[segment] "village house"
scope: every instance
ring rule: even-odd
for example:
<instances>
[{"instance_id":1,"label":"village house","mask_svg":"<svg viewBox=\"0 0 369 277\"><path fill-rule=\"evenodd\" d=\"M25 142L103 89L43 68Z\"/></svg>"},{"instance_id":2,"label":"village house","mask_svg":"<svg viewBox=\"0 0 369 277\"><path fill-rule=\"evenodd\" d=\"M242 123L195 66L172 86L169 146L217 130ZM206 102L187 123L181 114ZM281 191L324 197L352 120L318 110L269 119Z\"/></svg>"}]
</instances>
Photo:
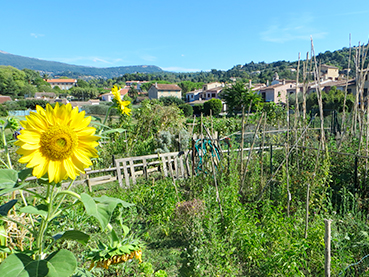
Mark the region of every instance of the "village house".
<instances>
[{"instance_id":1,"label":"village house","mask_svg":"<svg viewBox=\"0 0 369 277\"><path fill-rule=\"evenodd\" d=\"M202 93L202 88L201 90L197 90L188 92L186 94L186 102L192 102L200 99L200 97Z\"/></svg>"},{"instance_id":2,"label":"village house","mask_svg":"<svg viewBox=\"0 0 369 277\"><path fill-rule=\"evenodd\" d=\"M334 80L338 80L339 76L339 68L334 66L324 64L320 66L321 76L322 80L328 80L326 79Z\"/></svg>"},{"instance_id":3,"label":"village house","mask_svg":"<svg viewBox=\"0 0 369 277\"><path fill-rule=\"evenodd\" d=\"M34 98L37 99L51 99L56 98L56 94L53 92L36 92Z\"/></svg>"},{"instance_id":4,"label":"village house","mask_svg":"<svg viewBox=\"0 0 369 277\"><path fill-rule=\"evenodd\" d=\"M223 87L219 86L221 87L214 87L210 89L204 90L202 91L201 96L200 95L201 100L209 100L214 98L218 99L220 98L219 95L222 91L223 89Z\"/></svg>"},{"instance_id":5,"label":"village house","mask_svg":"<svg viewBox=\"0 0 369 277\"><path fill-rule=\"evenodd\" d=\"M51 86L53 88L56 86L63 90L67 90L77 85L77 80L75 79L50 79L46 80Z\"/></svg>"},{"instance_id":6,"label":"village house","mask_svg":"<svg viewBox=\"0 0 369 277\"><path fill-rule=\"evenodd\" d=\"M280 80L277 71L274 75L273 80L270 86L269 85L263 86L262 85L257 88L253 88L254 91L258 91L256 92L261 95L262 99L266 102L285 103L287 102L287 90L291 89L295 86L294 81L290 80L286 80L284 79Z\"/></svg>"},{"instance_id":7,"label":"village house","mask_svg":"<svg viewBox=\"0 0 369 277\"><path fill-rule=\"evenodd\" d=\"M152 85L148 91L148 97L151 99L158 99L161 97L167 97L172 96L181 99L182 95L182 91L180 87L178 85L174 84L158 84L156 83Z\"/></svg>"}]
</instances>

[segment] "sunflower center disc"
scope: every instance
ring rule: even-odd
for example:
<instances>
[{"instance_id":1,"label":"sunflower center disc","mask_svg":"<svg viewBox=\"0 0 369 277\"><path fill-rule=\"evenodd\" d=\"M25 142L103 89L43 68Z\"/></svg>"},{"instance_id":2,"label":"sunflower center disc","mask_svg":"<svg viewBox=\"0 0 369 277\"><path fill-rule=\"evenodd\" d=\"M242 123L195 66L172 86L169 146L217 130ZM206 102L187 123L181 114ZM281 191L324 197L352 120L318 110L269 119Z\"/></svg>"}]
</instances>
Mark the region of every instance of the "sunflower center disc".
<instances>
[{"instance_id":1,"label":"sunflower center disc","mask_svg":"<svg viewBox=\"0 0 369 277\"><path fill-rule=\"evenodd\" d=\"M78 140L77 136L74 131L73 131L67 126L54 126L45 132L41 135L40 143L41 147L40 150L43 155L47 158L51 160L58 160L58 161L66 159L72 155L73 151L78 145Z\"/></svg>"}]
</instances>

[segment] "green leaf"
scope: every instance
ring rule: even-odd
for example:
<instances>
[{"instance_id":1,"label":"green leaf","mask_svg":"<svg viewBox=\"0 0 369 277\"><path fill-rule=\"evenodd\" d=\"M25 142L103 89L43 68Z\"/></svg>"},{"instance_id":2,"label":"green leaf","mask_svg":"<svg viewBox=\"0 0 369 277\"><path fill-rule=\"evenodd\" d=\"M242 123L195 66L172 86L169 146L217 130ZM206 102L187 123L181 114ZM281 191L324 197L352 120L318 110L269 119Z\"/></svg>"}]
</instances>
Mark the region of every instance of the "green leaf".
<instances>
[{"instance_id":1,"label":"green leaf","mask_svg":"<svg viewBox=\"0 0 369 277\"><path fill-rule=\"evenodd\" d=\"M58 274L59 275L54 276L63 277L68 277L73 274L77 267L77 262L75 257L73 253L65 249L61 249L53 253L46 259L48 262L48 268L49 268L53 267ZM47 276L49 277L53 277L54 275L52 275L48 274Z\"/></svg>"},{"instance_id":2,"label":"green leaf","mask_svg":"<svg viewBox=\"0 0 369 277\"><path fill-rule=\"evenodd\" d=\"M107 130L102 132L102 135L106 135L111 133L115 133L116 132L121 133L125 131L126 131L126 129L120 128L115 128L117 129L113 129Z\"/></svg>"},{"instance_id":3,"label":"green leaf","mask_svg":"<svg viewBox=\"0 0 369 277\"><path fill-rule=\"evenodd\" d=\"M111 241L112 239L111 243L112 247L116 247L119 243L120 241L115 231L114 230L113 228L111 231Z\"/></svg>"},{"instance_id":4,"label":"green leaf","mask_svg":"<svg viewBox=\"0 0 369 277\"><path fill-rule=\"evenodd\" d=\"M110 220L112 213L111 213L109 208L105 205L98 205L92 197L85 193L81 193L81 200L85 207L87 215L93 216L98 220L100 224L102 229L105 229Z\"/></svg>"},{"instance_id":5,"label":"green leaf","mask_svg":"<svg viewBox=\"0 0 369 277\"><path fill-rule=\"evenodd\" d=\"M77 267L77 263L76 259L73 254L69 250L62 249L58 251L53 253L45 260L34 260L30 257L24 254L19 253L8 256L0 265L0 271L2 276L23 277L68 277L72 275Z\"/></svg>"},{"instance_id":6,"label":"green leaf","mask_svg":"<svg viewBox=\"0 0 369 277\"><path fill-rule=\"evenodd\" d=\"M15 199L13 200L12 200L0 206L0 215L3 216L7 216L9 210L16 204L17 200Z\"/></svg>"},{"instance_id":7,"label":"green leaf","mask_svg":"<svg viewBox=\"0 0 369 277\"><path fill-rule=\"evenodd\" d=\"M77 268L75 272L72 276L73 277L93 277L96 275L94 275L90 272L87 270L83 268Z\"/></svg>"},{"instance_id":8,"label":"green leaf","mask_svg":"<svg viewBox=\"0 0 369 277\"><path fill-rule=\"evenodd\" d=\"M102 229L105 229L107 225L110 221L112 214L117 205L118 204L122 204L123 207L129 207L134 205L122 200L115 198L105 196L93 198L89 195L85 193L81 193L81 200L85 207L86 211L88 215L93 216L98 220L100 224Z\"/></svg>"},{"instance_id":9,"label":"green leaf","mask_svg":"<svg viewBox=\"0 0 369 277\"><path fill-rule=\"evenodd\" d=\"M18 180L18 175L17 171L10 169L0 169L0 189L2 189L13 188L16 184Z\"/></svg>"},{"instance_id":10,"label":"green leaf","mask_svg":"<svg viewBox=\"0 0 369 277\"><path fill-rule=\"evenodd\" d=\"M0 190L0 196L10 193L14 191L18 190L27 185L27 183L25 183L19 186L9 188Z\"/></svg>"},{"instance_id":11,"label":"green leaf","mask_svg":"<svg viewBox=\"0 0 369 277\"><path fill-rule=\"evenodd\" d=\"M63 233L59 233L59 234L53 236L54 240L58 240L61 239L61 240L65 239L70 240L74 240L79 242L83 244L86 244L88 241L90 237L90 236L80 231L76 230L68 230Z\"/></svg>"},{"instance_id":12,"label":"green leaf","mask_svg":"<svg viewBox=\"0 0 369 277\"><path fill-rule=\"evenodd\" d=\"M38 207L30 206L25 206L20 209L20 212L25 213L31 214L40 215L43 217L46 217L47 215L47 211L36 208Z\"/></svg>"},{"instance_id":13,"label":"green leaf","mask_svg":"<svg viewBox=\"0 0 369 277\"><path fill-rule=\"evenodd\" d=\"M97 202L109 204L115 204L114 209L117 204L122 204L122 206L127 208L128 207L134 206L134 204L130 203L127 202L117 198L109 197L105 195L104 195L100 197L94 197L94 198Z\"/></svg>"},{"instance_id":14,"label":"green leaf","mask_svg":"<svg viewBox=\"0 0 369 277\"><path fill-rule=\"evenodd\" d=\"M23 181L29 176L32 174L33 168L26 168L22 170L18 173L18 178L22 180Z\"/></svg>"},{"instance_id":15,"label":"green leaf","mask_svg":"<svg viewBox=\"0 0 369 277\"><path fill-rule=\"evenodd\" d=\"M128 235L129 231L130 230L128 226L125 225L121 225L121 226L123 230L123 236L126 237Z\"/></svg>"}]
</instances>

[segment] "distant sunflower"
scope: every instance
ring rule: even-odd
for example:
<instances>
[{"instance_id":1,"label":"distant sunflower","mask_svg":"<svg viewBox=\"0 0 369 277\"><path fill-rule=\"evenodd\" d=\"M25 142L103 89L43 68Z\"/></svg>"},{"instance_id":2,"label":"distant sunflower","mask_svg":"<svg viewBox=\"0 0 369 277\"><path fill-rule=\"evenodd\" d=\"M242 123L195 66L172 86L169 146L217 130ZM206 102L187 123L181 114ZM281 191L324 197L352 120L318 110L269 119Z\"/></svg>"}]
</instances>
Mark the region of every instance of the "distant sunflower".
<instances>
[{"instance_id":1,"label":"distant sunflower","mask_svg":"<svg viewBox=\"0 0 369 277\"><path fill-rule=\"evenodd\" d=\"M21 122L23 129L18 136L18 140L15 144L20 147L17 151L18 154L23 155L19 160L20 163L27 163L26 167L33 168L32 174L38 178L40 178L48 173L49 182L53 181L57 183L68 177L75 179L79 174L84 172L84 168L92 165L90 158L94 157L98 157L96 148L99 137L95 135L96 128L88 127L91 121L91 117L85 117L85 111L79 112L77 107L73 109L71 104L63 105L59 106L57 102L54 110L51 105L47 104L45 111L41 106L36 106L36 112L31 112L30 116L26 116L26 121Z\"/></svg>"},{"instance_id":2,"label":"distant sunflower","mask_svg":"<svg viewBox=\"0 0 369 277\"><path fill-rule=\"evenodd\" d=\"M119 108L122 113L122 114L126 114L129 115L131 111L131 109L127 106L132 102L128 101L122 101L120 91L121 88L116 87L118 86L113 86L113 88L111 90L113 94Z\"/></svg>"}]
</instances>

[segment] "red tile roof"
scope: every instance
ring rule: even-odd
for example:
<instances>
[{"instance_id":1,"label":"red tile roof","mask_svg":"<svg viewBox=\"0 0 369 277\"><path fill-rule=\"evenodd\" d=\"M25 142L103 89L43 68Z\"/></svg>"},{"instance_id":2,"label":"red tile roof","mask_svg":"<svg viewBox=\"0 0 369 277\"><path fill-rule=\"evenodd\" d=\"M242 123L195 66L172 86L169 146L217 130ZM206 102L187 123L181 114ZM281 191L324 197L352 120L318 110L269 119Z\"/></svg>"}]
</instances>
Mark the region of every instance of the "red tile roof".
<instances>
[{"instance_id":1,"label":"red tile roof","mask_svg":"<svg viewBox=\"0 0 369 277\"><path fill-rule=\"evenodd\" d=\"M178 85L174 84L157 84L155 85L158 90L171 90L169 91L177 90L181 90L181 89Z\"/></svg>"},{"instance_id":2,"label":"red tile roof","mask_svg":"<svg viewBox=\"0 0 369 277\"><path fill-rule=\"evenodd\" d=\"M0 104L5 103L7 101L12 101L11 97L9 96L4 96L0 95Z\"/></svg>"}]
</instances>

